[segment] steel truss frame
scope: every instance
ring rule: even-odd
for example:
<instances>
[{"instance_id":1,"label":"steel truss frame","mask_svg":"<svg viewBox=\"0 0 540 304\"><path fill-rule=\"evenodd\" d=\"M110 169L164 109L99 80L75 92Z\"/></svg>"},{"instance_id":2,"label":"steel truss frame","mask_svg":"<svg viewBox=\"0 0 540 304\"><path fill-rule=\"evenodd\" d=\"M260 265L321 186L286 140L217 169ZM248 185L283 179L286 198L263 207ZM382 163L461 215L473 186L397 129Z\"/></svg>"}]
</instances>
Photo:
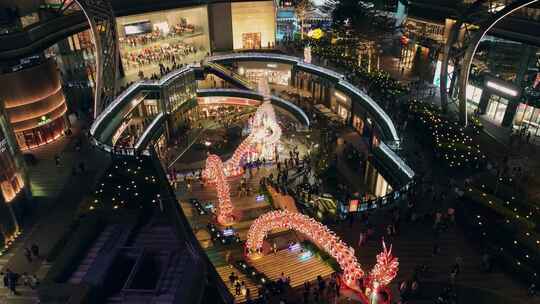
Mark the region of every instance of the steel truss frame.
<instances>
[{"instance_id":1,"label":"steel truss frame","mask_svg":"<svg viewBox=\"0 0 540 304\"><path fill-rule=\"evenodd\" d=\"M110 0L75 0L79 5L88 20L96 48L96 52L95 56L96 66L94 110L94 118L98 116L105 108L114 99L116 91L116 82L118 70L119 58L118 42L116 28L116 21Z\"/></svg>"}]
</instances>

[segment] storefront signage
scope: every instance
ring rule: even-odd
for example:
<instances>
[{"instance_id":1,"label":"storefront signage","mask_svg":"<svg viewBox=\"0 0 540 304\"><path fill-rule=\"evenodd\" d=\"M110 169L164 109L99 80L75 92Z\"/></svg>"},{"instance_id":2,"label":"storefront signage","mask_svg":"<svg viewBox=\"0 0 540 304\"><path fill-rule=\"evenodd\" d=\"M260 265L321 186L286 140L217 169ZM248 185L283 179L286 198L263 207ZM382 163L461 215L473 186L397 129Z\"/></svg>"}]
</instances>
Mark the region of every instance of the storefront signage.
<instances>
[{"instance_id":1,"label":"storefront signage","mask_svg":"<svg viewBox=\"0 0 540 304\"><path fill-rule=\"evenodd\" d=\"M511 88L495 82L493 81L488 80L486 83L486 87L488 87L494 90L502 93L509 96L513 97L517 97L519 93L518 91Z\"/></svg>"},{"instance_id":2,"label":"storefront signage","mask_svg":"<svg viewBox=\"0 0 540 304\"><path fill-rule=\"evenodd\" d=\"M51 122L51 119L45 116L41 116L40 119L40 120L37 124L38 126L42 126Z\"/></svg>"}]
</instances>

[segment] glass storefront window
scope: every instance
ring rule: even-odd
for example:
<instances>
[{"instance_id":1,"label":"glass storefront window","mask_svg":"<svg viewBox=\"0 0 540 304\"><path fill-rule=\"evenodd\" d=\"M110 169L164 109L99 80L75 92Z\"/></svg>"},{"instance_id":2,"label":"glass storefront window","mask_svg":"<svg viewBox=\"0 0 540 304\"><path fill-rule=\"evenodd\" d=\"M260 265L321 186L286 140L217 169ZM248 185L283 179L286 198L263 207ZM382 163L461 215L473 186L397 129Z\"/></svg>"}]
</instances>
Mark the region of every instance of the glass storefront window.
<instances>
[{"instance_id":1,"label":"glass storefront window","mask_svg":"<svg viewBox=\"0 0 540 304\"><path fill-rule=\"evenodd\" d=\"M515 116L514 123L514 127L515 127L526 132L530 132L532 137L540 136L540 108L536 108L532 106L522 103L520 103Z\"/></svg>"},{"instance_id":2,"label":"glass storefront window","mask_svg":"<svg viewBox=\"0 0 540 304\"><path fill-rule=\"evenodd\" d=\"M500 125L503 119L508 104L508 100L500 96L494 95L492 95L489 101L486 113L486 117L490 120L492 120L495 124L499 124Z\"/></svg>"},{"instance_id":3,"label":"glass storefront window","mask_svg":"<svg viewBox=\"0 0 540 304\"><path fill-rule=\"evenodd\" d=\"M7 146L7 140L0 131L0 186L3 197L5 202L9 202L14 199L23 187L24 186L24 182L20 173L17 172L15 161L9 150Z\"/></svg>"},{"instance_id":4,"label":"glass storefront window","mask_svg":"<svg viewBox=\"0 0 540 304\"><path fill-rule=\"evenodd\" d=\"M63 135L65 130L69 128L69 126L66 122L65 116L61 116L53 121L44 125L31 129L15 133L18 143L21 150L25 150L37 147L48 143L53 141Z\"/></svg>"},{"instance_id":5,"label":"glass storefront window","mask_svg":"<svg viewBox=\"0 0 540 304\"><path fill-rule=\"evenodd\" d=\"M270 84L275 84L287 86L289 83L291 76L290 70L286 71L285 70L281 71L274 70L268 69L244 69L242 74L246 76L249 80L257 84L262 77L266 78Z\"/></svg>"},{"instance_id":6,"label":"glass storefront window","mask_svg":"<svg viewBox=\"0 0 540 304\"><path fill-rule=\"evenodd\" d=\"M481 88L468 84L467 87L466 95L467 99L467 107L470 112L473 112L478 108L483 91Z\"/></svg>"}]
</instances>

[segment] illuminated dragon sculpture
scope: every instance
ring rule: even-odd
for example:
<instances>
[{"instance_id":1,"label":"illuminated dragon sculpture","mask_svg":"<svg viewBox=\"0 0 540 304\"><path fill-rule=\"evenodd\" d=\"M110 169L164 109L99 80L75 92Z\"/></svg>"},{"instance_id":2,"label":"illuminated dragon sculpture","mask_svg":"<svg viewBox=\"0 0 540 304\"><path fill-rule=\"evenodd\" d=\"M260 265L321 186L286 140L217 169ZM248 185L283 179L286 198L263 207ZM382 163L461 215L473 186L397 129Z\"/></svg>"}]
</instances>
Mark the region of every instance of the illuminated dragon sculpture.
<instances>
[{"instance_id":1,"label":"illuminated dragon sculpture","mask_svg":"<svg viewBox=\"0 0 540 304\"><path fill-rule=\"evenodd\" d=\"M270 160L274 158L275 148L281 138L282 132L281 128L277 122L276 115L268 97L269 91L266 80L266 86L261 84L263 95L265 99L259 107L250 122L251 131L249 135L237 148L230 159L223 163L217 155L211 154L207 159L205 168L202 175L205 180L211 183L215 183L217 188L218 200L217 216L219 224L230 224L232 221L232 207L229 187L226 178L232 176L237 176L243 173L242 161L248 158L252 159L259 158Z\"/></svg>"},{"instance_id":2,"label":"illuminated dragon sculpture","mask_svg":"<svg viewBox=\"0 0 540 304\"><path fill-rule=\"evenodd\" d=\"M357 283L359 279L363 279L365 289L362 293L363 302L368 303L369 296L388 285L397 275L398 268L399 264L397 258L392 255L392 247L387 248L383 240L383 251L377 255L377 262L373 269L368 273L364 272L357 260L353 248L344 243L336 234L327 227L314 219L300 213L283 210L278 211L272 211L262 215L253 222L247 234L246 248L248 256L255 257L259 255L265 238L269 232L275 229L290 229L301 233L319 248L325 251L336 260L343 272L342 279L347 286L358 291Z\"/></svg>"},{"instance_id":3,"label":"illuminated dragon sculpture","mask_svg":"<svg viewBox=\"0 0 540 304\"><path fill-rule=\"evenodd\" d=\"M224 171L223 164L219 156L212 154L207 157L206 163L206 173L208 178L215 182L218 199L217 212L217 219L220 224L225 225L231 224L234 220L232 203L230 197L230 188L225 176Z\"/></svg>"}]
</instances>

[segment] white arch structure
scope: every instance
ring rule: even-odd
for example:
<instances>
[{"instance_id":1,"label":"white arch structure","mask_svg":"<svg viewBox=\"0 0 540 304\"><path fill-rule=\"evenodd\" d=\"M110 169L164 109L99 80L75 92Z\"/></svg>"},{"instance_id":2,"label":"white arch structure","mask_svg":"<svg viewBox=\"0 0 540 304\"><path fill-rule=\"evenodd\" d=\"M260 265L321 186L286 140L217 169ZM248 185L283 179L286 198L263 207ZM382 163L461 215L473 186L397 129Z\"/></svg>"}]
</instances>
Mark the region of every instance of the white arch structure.
<instances>
[{"instance_id":1,"label":"white arch structure","mask_svg":"<svg viewBox=\"0 0 540 304\"><path fill-rule=\"evenodd\" d=\"M272 211L262 215L253 222L247 234L246 248L249 256L258 255L262 248L263 242L269 232L275 229L290 229L301 233L305 236L318 247L328 253L336 260L343 272L342 280L350 287L355 288L358 279L363 278L367 287L366 292L367 298L373 292L388 285L396 276L399 264L397 258L393 256L391 252L392 248L387 249L383 241L383 251L377 257L377 262L373 269L367 275L363 270L357 260L355 254L354 249L341 240L336 234L327 227L314 219L300 213L283 210L279 211Z\"/></svg>"},{"instance_id":2,"label":"white arch structure","mask_svg":"<svg viewBox=\"0 0 540 304\"><path fill-rule=\"evenodd\" d=\"M459 104L460 120L467 126L467 109L466 105L467 95L467 85L469 81L470 71L473 59L481 41L487 33L490 30L499 22L507 16L520 9L532 4L539 2L540 0L516 0L506 6L492 17L484 24L482 25L480 29L471 40L466 50L463 62L464 63L459 76Z\"/></svg>"},{"instance_id":3,"label":"white arch structure","mask_svg":"<svg viewBox=\"0 0 540 304\"><path fill-rule=\"evenodd\" d=\"M96 72L94 108L94 118L96 118L115 97L117 72L118 72L119 55L117 42L116 21L110 0L73 0L78 4L88 21L96 49L95 53L96 63Z\"/></svg>"}]
</instances>

